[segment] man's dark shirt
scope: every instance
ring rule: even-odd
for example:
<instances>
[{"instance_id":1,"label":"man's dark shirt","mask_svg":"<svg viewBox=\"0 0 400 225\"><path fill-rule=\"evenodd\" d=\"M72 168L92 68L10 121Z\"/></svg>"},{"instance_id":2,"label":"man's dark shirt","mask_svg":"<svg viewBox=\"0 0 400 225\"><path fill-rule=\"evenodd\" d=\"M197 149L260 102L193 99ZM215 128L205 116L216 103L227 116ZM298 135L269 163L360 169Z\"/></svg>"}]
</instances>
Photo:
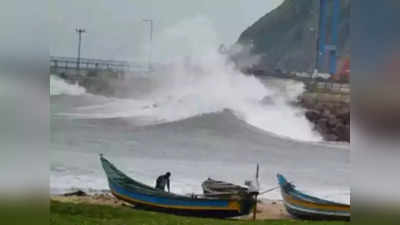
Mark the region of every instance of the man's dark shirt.
<instances>
[{"instance_id":1,"label":"man's dark shirt","mask_svg":"<svg viewBox=\"0 0 400 225\"><path fill-rule=\"evenodd\" d=\"M170 183L169 176L167 175L162 175L158 177L156 181L156 189L159 189L164 191L165 190L165 186L167 186L168 192L170 191Z\"/></svg>"}]
</instances>

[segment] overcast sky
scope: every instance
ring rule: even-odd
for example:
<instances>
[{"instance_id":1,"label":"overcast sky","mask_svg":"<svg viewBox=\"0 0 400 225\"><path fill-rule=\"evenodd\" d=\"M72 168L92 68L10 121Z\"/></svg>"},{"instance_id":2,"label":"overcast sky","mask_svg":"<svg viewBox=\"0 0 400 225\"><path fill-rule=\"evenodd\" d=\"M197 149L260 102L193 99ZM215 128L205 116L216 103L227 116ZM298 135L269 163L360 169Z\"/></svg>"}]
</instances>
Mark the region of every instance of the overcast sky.
<instances>
[{"instance_id":1,"label":"overcast sky","mask_svg":"<svg viewBox=\"0 0 400 225\"><path fill-rule=\"evenodd\" d=\"M154 39L167 28L182 21L199 16L207 18L215 29L219 40L227 45L234 43L242 31L268 12L277 7L284 0L120 0L116 1L104 0L71 0L67 1L51 1L50 12L51 23L50 28L51 39L50 46L50 56L77 56L77 34L73 31L78 27L86 28L87 33L83 35L82 50L82 57L109 59L144 60L143 46L148 42L148 27L142 20L146 18L154 19Z\"/></svg>"}]
</instances>

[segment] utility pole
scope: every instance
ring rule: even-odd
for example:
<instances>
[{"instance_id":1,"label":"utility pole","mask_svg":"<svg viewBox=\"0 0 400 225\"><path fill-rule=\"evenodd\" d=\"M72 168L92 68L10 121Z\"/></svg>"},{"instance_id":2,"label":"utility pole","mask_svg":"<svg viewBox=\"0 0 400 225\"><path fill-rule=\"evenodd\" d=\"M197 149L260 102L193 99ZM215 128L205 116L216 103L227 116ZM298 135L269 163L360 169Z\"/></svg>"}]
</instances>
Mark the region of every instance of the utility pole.
<instances>
[{"instance_id":1,"label":"utility pole","mask_svg":"<svg viewBox=\"0 0 400 225\"><path fill-rule=\"evenodd\" d=\"M78 48L77 64L77 69L79 72L80 63L80 59L81 43L81 37L82 33L85 33L86 31L85 29L77 28L75 31L77 32L79 37Z\"/></svg>"},{"instance_id":2,"label":"utility pole","mask_svg":"<svg viewBox=\"0 0 400 225\"><path fill-rule=\"evenodd\" d=\"M150 27L149 35L150 41L148 61L148 71L150 72L152 69L152 47L153 31L153 20L151 19L144 19L143 22L148 23L149 23Z\"/></svg>"}]
</instances>

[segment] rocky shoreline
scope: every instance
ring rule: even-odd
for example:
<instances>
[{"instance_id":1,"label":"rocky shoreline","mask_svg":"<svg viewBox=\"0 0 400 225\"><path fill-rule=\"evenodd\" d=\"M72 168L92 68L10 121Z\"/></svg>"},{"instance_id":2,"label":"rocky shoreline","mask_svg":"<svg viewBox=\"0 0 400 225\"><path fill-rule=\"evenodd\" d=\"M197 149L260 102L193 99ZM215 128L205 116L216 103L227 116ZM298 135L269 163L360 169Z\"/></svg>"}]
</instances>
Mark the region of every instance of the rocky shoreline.
<instances>
[{"instance_id":1,"label":"rocky shoreline","mask_svg":"<svg viewBox=\"0 0 400 225\"><path fill-rule=\"evenodd\" d=\"M314 124L314 129L319 132L326 141L350 142L350 95L345 94L341 94L325 93L324 94L312 92L305 92L300 98L300 103L306 110L305 117Z\"/></svg>"}]
</instances>

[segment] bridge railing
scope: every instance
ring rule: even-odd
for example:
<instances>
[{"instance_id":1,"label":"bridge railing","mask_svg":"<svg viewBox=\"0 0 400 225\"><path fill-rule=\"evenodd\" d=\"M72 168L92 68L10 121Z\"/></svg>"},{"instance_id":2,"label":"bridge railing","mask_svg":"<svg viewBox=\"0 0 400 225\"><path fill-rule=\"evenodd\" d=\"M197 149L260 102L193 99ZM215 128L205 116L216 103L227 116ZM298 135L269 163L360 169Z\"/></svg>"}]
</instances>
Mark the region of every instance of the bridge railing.
<instances>
[{"instance_id":1,"label":"bridge railing","mask_svg":"<svg viewBox=\"0 0 400 225\"><path fill-rule=\"evenodd\" d=\"M79 63L79 70L101 70L121 72L146 71L146 66L140 63L126 61L108 60L98 59L80 58ZM74 70L78 70L78 59L73 57L59 57L51 56L50 59L50 69L53 71L61 71Z\"/></svg>"}]
</instances>

